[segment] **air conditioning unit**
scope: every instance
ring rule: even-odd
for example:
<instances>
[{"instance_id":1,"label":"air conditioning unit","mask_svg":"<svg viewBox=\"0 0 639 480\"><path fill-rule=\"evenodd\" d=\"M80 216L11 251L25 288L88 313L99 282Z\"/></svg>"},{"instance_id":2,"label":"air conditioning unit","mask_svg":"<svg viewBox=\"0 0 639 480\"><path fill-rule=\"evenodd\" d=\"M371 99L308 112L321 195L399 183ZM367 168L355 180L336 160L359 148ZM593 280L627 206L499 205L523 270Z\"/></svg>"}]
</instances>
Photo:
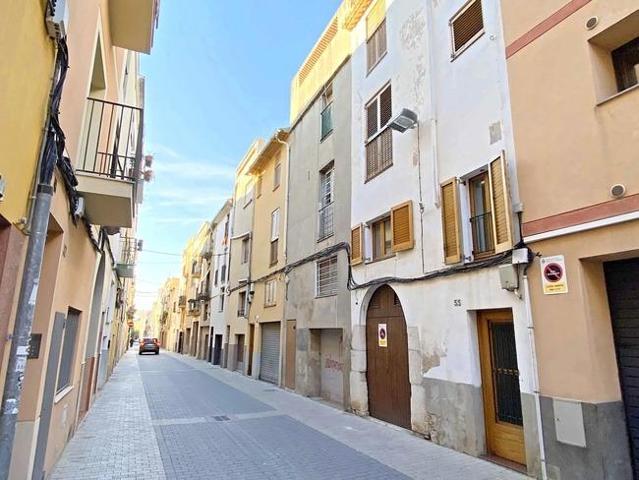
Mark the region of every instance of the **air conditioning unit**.
<instances>
[{"instance_id":1,"label":"air conditioning unit","mask_svg":"<svg viewBox=\"0 0 639 480\"><path fill-rule=\"evenodd\" d=\"M46 19L47 30L50 37L58 40L66 37L69 21L69 15L67 5L67 0L52 0L50 2L52 11L47 12L49 13Z\"/></svg>"}]
</instances>

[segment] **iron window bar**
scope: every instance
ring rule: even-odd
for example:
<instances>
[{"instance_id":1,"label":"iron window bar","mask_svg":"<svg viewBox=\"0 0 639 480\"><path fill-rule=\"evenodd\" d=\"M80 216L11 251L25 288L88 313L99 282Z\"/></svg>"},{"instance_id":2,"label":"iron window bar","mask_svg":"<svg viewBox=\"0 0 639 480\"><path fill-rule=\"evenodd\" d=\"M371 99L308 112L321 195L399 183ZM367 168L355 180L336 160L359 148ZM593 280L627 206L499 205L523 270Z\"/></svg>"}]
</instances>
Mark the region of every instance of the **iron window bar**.
<instances>
[{"instance_id":1,"label":"iron window bar","mask_svg":"<svg viewBox=\"0 0 639 480\"><path fill-rule=\"evenodd\" d=\"M330 236L334 233L334 213L333 202L323 205L319 210L319 224L318 241L322 240Z\"/></svg>"},{"instance_id":2,"label":"iron window bar","mask_svg":"<svg viewBox=\"0 0 639 480\"><path fill-rule=\"evenodd\" d=\"M493 226L492 221L492 212L485 212L485 213L471 217L470 219L473 243L473 255L477 256L494 252Z\"/></svg>"}]
</instances>

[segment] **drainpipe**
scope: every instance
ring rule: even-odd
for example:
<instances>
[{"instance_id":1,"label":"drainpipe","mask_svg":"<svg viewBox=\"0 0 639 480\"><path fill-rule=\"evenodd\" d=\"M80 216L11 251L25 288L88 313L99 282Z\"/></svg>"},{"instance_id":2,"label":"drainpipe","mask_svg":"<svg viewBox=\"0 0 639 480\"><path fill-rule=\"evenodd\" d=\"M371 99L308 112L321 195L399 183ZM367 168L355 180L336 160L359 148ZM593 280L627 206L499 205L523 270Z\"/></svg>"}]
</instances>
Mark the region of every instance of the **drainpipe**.
<instances>
[{"instance_id":1,"label":"drainpipe","mask_svg":"<svg viewBox=\"0 0 639 480\"><path fill-rule=\"evenodd\" d=\"M523 273L523 278L526 314L527 320L532 361L533 375L532 374L533 384L533 389L535 401L535 407L537 424L538 440L539 445L542 480L547 480L547 469L545 453L545 448L543 434L543 427L541 413L540 393L538 367L535 340L535 336L530 296L529 283L527 273L528 266L526 266Z\"/></svg>"},{"instance_id":2,"label":"drainpipe","mask_svg":"<svg viewBox=\"0 0 639 480\"><path fill-rule=\"evenodd\" d=\"M8 478L19 408L33 322L35 313L36 301L49 220L49 215L53 194L53 186L41 182L38 186L34 206L32 228L27 249L24 272L21 284L16 317L5 384L0 419L0 478Z\"/></svg>"},{"instance_id":3,"label":"drainpipe","mask_svg":"<svg viewBox=\"0 0 639 480\"><path fill-rule=\"evenodd\" d=\"M274 137L277 142L286 146L286 160L285 162L287 178L285 192L285 200L283 220L285 228L284 237L284 265L287 265L288 261L288 244L287 240L288 236L288 213L289 205L290 183L290 144L286 141L280 140L279 136L280 130L278 130ZM287 278L284 279L285 289L285 300L288 300L288 283Z\"/></svg>"}]
</instances>

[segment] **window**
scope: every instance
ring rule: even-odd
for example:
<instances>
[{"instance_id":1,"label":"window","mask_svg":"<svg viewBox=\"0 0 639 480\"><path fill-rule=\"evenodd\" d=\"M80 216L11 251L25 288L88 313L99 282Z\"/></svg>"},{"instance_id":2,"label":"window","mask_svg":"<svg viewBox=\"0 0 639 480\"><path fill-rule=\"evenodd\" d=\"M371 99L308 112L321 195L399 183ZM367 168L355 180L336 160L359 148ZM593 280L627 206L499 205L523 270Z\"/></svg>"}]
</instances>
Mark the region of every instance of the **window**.
<instances>
[{"instance_id":1,"label":"window","mask_svg":"<svg viewBox=\"0 0 639 480\"><path fill-rule=\"evenodd\" d=\"M330 83L326 88L322 95L321 129L321 140L328 136L333 130L332 113L332 107L333 95L332 86Z\"/></svg>"},{"instance_id":2,"label":"window","mask_svg":"<svg viewBox=\"0 0 639 480\"><path fill-rule=\"evenodd\" d=\"M222 265L221 270L220 279L220 283L223 284L226 282L226 265Z\"/></svg>"},{"instance_id":3,"label":"window","mask_svg":"<svg viewBox=\"0 0 639 480\"><path fill-rule=\"evenodd\" d=\"M277 240L272 240L270 246L270 265L272 266L276 264L278 260L278 240L276 239Z\"/></svg>"},{"instance_id":4,"label":"window","mask_svg":"<svg viewBox=\"0 0 639 480\"><path fill-rule=\"evenodd\" d=\"M267 281L265 285L265 298L264 305L268 307L268 306L272 306L276 305L276 280L272 279Z\"/></svg>"},{"instance_id":5,"label":"window","mask_svg":"<svg viewBox=\"0 0 639 480\"><path fill-rule=\"evenodd\" d=\"M224 311L224 307L225 297L224 292L220 293L219 298L218 310L219 312L223 312Z\"/></svg>"},{"instance_id":6,"label":"window","mask_svg":"<svg viewBox=\"0 0 639 480\"><path fill-rule=\"evenodd\" d=\"M492 220L492 215L490 203L490 193L488 173L484 172L472 178L468 182L468 186L470 202L470 221L473 244L473 257L479 257L483 255L490 254L494 251Z\"/></svg>"},{"instance_id":7,"label":"window","mask_svg":"<svg viewBox=\"0 0 639 480\"><path fill-rule=\"evenodd\" d=\"M328 296L337 294L337 255L316 262L316 297Z\"/></svg>"},{"instance_id":8,"label":"window","mask_svg":"<svg viewBox=\"0 0 639 480\"><path fill-rule=\"evenodd\" d=\"M508 250L512 247L511 228L511 212L506 177L506 166L504 157L500 157L488 164L482 172L471 177L465 182L469 201L469 222L471 230L472 246L472 257L476 259ZM457 181L453 179L441 185L441 197L445 263L459 263L463 257L461 242L461 223L459 213L459 203L457 187Z\"/></svg>"},{"instance_id":9,"label":"window","mask_svg":"<svg viewBox=\"0 0 639 480\"><path fill-rule=\"evenodd\" d=\"M334 182L334 167L331 165L320 173L320 178L319 193L320 197L319 202L319 210L318 219L319 223L318 234L318 240L324 239L330 236L334 233L334 217L333 204Z\"/></svg>"},{"instance_id":10,"label":"window","mask_svg":"<svg viewBox=\"0 0 639 480\"><path fill-rule=\"evenodd\" d=\"M59 392L71 385L73 373L74 360L76 341L80 312L73 309L69 309L64 324L64 329L62 349L59 366L56 392Z\"/></svg>"},{"instance_id":11,"label":"window","mask_svg":"<svg viewBox=\"0 0 639 480\"><path fill-rule=\"evenodd\" d=\"M271 240L277 240L279 237L279 208L275 210L274 210L271 215Z\"/></svg>"},{"instance_id":12,"label":"window","mask_svg":"<svg viewBox=\"0 0 639 480\"><path fill-rule=\"evenodd\" d=\"M366 181L370 180L391 166L393 162L392 155L392 129L387 125L391 119L392 113L392 105L391 86L388 85L374 98L366 105L366 135L367 139L366 144Z\"/></svg>"},{"instance_id":13,"label":"window","mask_svg":"<svg viewBox=\"0 0 639 480\"><path fill-rule=\"evenodd\" d=\"M278 260L278 250L279 228L279 209L272 212L271 219L270 260L270 265L276 264Z\"/></svg>"},{"instance_id":14,"label":"window","mask_svg":"<svg viewBox=\"0 0 639 480\"><path fill-rule=\"evenodd\" d=\"M612 57L618 91L620 92L636 85L639 83L639 36L633 40L612 51Z\"/></svg>"},{"instance_id":15,"label":"window","mask_svg":"<svg viewBox=\"0 0 639 480\"><path fill-rule=\"evenodd\" d=\"M241 254L241 263L243 264L248 263L249 259L250 247L250 243L249 245L250 240L247 236L246 238L242 239Z\"/></svg>"},{"instance_id":16,"label":"window","mask_svg":"<svg viewBox=\"0 0 639 480\"><path fill-rule=\"evenodd\" d=\"M377 260L386 258L392 255L392 241L391 220L389 216L375 222L371 225L372 243L372 248L373 260Z\"/></svg>"},{"instance_id":17,"label":"window","mask_svg":"<svg viewBox=\"0 0 639 480\"><path fill-rule=\"evenodd\" d=\"M274 179L273 190L277 189L280 185L281 181L281 163L277 163L274 168Z\"/></svg>"},{"instance_id":18,"label":"window","mask_svg":"<svg viewBox=\"0 0 639 480\"><path fill-rule=\"evenodd\" d=\"M244 207L248 206L248 204L252 201L253 193L253 186L252 181L249 180L246 184L244 188Z\"/></svg>"},{"instance_id":19,"label":"window","mask_svg":"<svg viewBox=\"0 0 639 480\"><path fill-rule=\"evenodd\" d=\"M263 176L264 175L260 174L257 179L256 184L256 196L259 198L262 194L262 190Z\"/></svg>"},{"instance_id":20,"label":"window","mask_svg":"<svg viewBox=\"0 0 639 480\"><path fill-rule=\"evenodd\" d=\"M246 314L246 302L247 296L246 291L243 291L239 293L238 298L238 311L237 313L238 317L244 317Z\"/></svg>"},{"instance_id":21,"label":"window","mask_svg":"<svg viewBox=\"0 0 639 480\"><path fill-rule=\"evenodd\" d=\"M371 71L379 62L385 54L387 50L385 14L385 0L378 0L372 8L366 20L367 36L367 65L368 71Z\"/></svg>"},{"instance_id":22,"label":"window","mask_svg":"<svg viewBox=\"0 0 639 480\"><path fill-rule=\"evenodd\" d=\"M218 284L218 270L216 269L214 273L214 285L217 286Z\"/></svg>"},{"instance_id":23,"label":"window","mask_svg":"<svg viewBox=\"0 0 639 480\"><path fill-rule=\"evenodd\" d=\"M452 45L453 49L452 56L455 57L468 47L478 38L483 34L484 30L483 22L482 5L481 0L473 0L468 3L451 19L450 23L452 39Z\"/></svg>"}]
</instances>

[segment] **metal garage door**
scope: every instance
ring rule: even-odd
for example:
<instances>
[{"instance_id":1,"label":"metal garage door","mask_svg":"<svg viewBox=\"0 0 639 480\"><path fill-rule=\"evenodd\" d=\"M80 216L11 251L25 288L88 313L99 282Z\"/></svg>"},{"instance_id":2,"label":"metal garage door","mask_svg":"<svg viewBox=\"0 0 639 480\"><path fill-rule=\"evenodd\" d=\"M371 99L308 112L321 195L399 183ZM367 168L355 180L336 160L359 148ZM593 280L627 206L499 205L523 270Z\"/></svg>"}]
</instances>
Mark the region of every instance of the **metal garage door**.
<instances>
[{"instance_id":1,"label":"metal garage door","mask_svg":"<svg viewBox=\"0 0 639 480\"><path fill-rule=\"evenodd\" d=\"M639 473L637 469L639 465L639 259L605 263L605 272L608 298L612 322L619 373L631 452L635 469L634 478L639 478Z\"/></svg>"},{"instance_id":2,"label":"metal garage door","mask_svg":"<svg viewBox=\"0 0 639 480\"><path fill-rule=\"evenodd\" d=\"M278 321L274 323L266 323L261 325L262 336L261 347L260 379L277 384L279 380L279 366L280 344L280 325Z\"/></svg>"}]
</instances>

